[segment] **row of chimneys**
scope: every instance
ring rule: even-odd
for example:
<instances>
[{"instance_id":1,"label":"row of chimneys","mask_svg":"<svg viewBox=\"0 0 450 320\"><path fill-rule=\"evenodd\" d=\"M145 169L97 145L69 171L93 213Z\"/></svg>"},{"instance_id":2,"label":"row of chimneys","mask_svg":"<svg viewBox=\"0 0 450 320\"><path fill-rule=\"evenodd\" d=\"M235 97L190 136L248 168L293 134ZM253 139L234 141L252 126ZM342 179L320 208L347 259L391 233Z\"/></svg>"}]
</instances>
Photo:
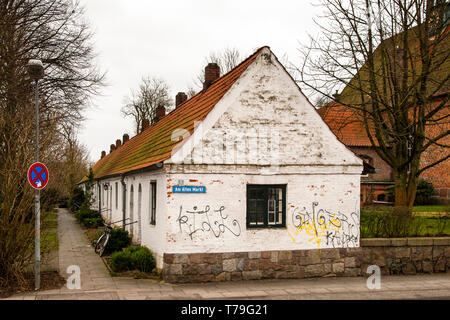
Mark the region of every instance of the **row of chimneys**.
<instances>
[{"instance_id":1,"label":"row of chimneys","mask_svg":"<svg viewBox=\"0 0 450 320\"><path fill-rule=\"evenodd\" d=\"M110 153L117 149L124 144L129 140L129 135L124 133L122 141L119 139L117 139L115 144L111 144L110 147ZM106 155L106 151L102 151L101 154L101 158L105 157Z\"/></svg>"},{"instance_id":2,"label":"row of chimneys","mask_svg":"<svg viewBox=\"0 0 450 320\"><path fill-rule=\"evenodd\" d=\"M205 68L205 80L203 84L203 89L204 91L209 88L210 85L216 80L220 77L220 67L215 63L209 63ZM183 92L178 92L175 99L175 106L177 107L186 101L187 101L187 95Z\"/></svg>"},{"instance_id":3,"label":"row of chimneys","mask_svg":"<svg viewBox=\"0 0 450 320\"><path fill-rule=\"evenodd\" d=\"M205 68L205 80L203 84L203 89L204 91L216 80L220 77L220 67L215 63L209 63ZM115 144L110 144L110 153L111 153L129 140L129 135L124 133L122 141L119 139L117 139ZM155 111L155 117L154 121L155 123L162 119L165 115L166 111L164 106L158 106ZM176 108L182 104L187 100L187 95L183 92L178 92L175 99L175 104ZM150 122L149 119L143 119L142 125L141 132L150 126ZM106 155L106 151L101 151L101 158L104 158Z\"/></svg>"}]
</instances>

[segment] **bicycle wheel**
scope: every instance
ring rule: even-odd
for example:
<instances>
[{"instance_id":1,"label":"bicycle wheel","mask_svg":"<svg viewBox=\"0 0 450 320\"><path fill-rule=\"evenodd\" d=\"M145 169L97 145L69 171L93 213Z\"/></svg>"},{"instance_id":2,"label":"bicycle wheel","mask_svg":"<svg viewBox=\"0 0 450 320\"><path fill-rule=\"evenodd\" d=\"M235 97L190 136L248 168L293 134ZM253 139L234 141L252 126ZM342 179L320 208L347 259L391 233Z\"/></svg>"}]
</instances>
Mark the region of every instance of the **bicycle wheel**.
<instances>
[{"instance_id":1,"label":"bicycle wheel","mask_svg":"<svg viewBox=\"0 0 450 320\"><path fill-rule=\"evenodd\" d=\"M99 253L101 248L103 245L103 243L106 239L106 235L107 234L103 233L96 242L94 247L95 249L95 253Z\"/></svg>"},{"instance_id":2,"label":"bicycle wheel","mask_svg":"<svg viewBox=\"0 0 450 320\"><path fill-rule=\"evenodd\" d=\"M104 252L109 239L109 234L104 234L99 240L96 246L96 253L98 253L102 257Z\"/></svg>"}]
</instances>

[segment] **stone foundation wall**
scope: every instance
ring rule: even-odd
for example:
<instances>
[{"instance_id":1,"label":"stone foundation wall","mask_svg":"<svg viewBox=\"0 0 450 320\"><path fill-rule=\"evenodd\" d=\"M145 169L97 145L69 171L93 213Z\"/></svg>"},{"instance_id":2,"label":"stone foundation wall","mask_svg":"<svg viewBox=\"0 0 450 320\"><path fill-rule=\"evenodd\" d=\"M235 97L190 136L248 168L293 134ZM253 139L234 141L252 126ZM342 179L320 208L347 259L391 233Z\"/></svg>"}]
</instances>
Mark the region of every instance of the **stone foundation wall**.
<instances>
[{"instance_id":1,"label":"stone foundation wall","mask_svg":"<svg viewBox=\"0 0 450 320\"><path fill-rule=\"evenodd\" d=\"M410 238L388 239L362 239L360 248L307 250L266 251L250 252L215 253L171 254L164 253L163 275L166 281L171 283L267 279L345 276L358 276L365 275L368 265L378 265L383 275L396 274L406 274L444 272L450 272L450 238L445 238Z\"/></svg>"}]
</instances>

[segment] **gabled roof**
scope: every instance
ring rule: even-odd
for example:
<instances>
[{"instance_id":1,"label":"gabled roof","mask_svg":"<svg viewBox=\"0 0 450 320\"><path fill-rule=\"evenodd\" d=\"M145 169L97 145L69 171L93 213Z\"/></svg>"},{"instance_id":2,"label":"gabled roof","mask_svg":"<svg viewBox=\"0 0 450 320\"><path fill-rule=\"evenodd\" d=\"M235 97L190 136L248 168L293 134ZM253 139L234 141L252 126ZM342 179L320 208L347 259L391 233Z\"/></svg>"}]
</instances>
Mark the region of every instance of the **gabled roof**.
<instances>
[{"instance_id":1,"label":"gabled roof","mask_svg":"<svg viewBox=\"0 0 450 320\"><path fill-rule=\"evenodd\" d=\"M372 146L363 123L358 117L355 110L345 106L335 103L331 103L318 109L319 114L339 140L347 146L357 146L368 147Z\"/></svg>"},{"instance_id":2,"label":"gabled roof","mask_svg":"<svg viewBox=\"0 0 450 320\"><path fill-rule=\"evenodd\" d=\"M173 131L178 128L187 130L191 135L194 131L194 121L203 121L208 114L265 47L261 47L254 53L229 72L212 83L206 90L202 90L193 97L180 105L156 123L131 139L121 146L97 162L92 168L95 179L119 174L140 169L145 168L170 158L172 150L179 141L172 141L171 138ZM86 177L80 181L85 182Z\"/></svg>"}]
</instances>

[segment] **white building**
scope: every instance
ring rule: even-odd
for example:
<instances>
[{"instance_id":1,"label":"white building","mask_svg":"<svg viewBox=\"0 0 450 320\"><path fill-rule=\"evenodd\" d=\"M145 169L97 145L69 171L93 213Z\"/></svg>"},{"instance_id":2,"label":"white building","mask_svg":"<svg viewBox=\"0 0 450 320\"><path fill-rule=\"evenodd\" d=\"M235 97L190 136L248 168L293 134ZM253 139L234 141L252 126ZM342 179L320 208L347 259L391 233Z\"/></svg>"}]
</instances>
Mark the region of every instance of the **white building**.
<instances>
[{"instance_id":1,"label":"white building","mask_svg":"<svg viewBox=\"0 0 450 320\"><path fill-rule=\"evenodd\" d=\"M231 71L220 78L217 65L210 64L206 67L204 89L186 102L185 94L177 94L177 108L165 116L163 108L158 110L158 121L131 139L124 135L123 145L119 139L108 155L104 153L93 169L96 181L96 207L101 209L106 220L112 222L128 218L136 223L126 226L136 242L146 246L155 253L158 268L162 268L164 253L212 253L359 247L360 176L363 169L362 161L340 143L269 48L262 47Z\"/></svg>"}]
</instances>

